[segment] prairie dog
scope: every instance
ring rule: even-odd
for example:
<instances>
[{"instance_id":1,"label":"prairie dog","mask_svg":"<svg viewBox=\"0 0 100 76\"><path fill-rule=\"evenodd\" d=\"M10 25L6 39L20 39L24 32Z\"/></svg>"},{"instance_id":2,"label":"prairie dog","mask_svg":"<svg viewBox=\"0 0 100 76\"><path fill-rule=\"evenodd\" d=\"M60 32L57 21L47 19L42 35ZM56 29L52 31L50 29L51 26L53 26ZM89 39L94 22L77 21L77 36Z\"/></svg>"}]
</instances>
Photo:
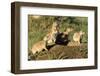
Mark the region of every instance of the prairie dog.
<instances>
[{"instance_id":1,"label":"prairie dog","mask_svg":"<svg viewBox=\"0 0 100 76\"><path fill-rule=\"evenodd\" d=\"M58 35L59 31L59 27L56 22L54 22L50 31L50 32L43 38L48 40L47 41L48 45L50 43L52 43L56 41L56 36Z\"/></svg>"},{"instance_id":2,"label":"prairie dog","mask_svg":"<svg viewBox=\"0 0 100 76\"><path fill-rule=\"evenodd\" d=\"M73 31L73 28L67 28L63 33L62 37L65 38L63 37L68 36L71 31Z\"/></svg>"},{"instance_id":3,"label":"prairie dog","mask_svg":"<svg viewBox=\"0 0 100 76\"><path fill-rule=\"evenodd\" d=\"M51 31L53 33L58 33L60 28L58 24L55 22L54 22L52 26Z\"/></svg>"},{"instance_id":4,"label":"prairie dog","mask_svg":"<svg viewBox=\"0 0 100 76\"><path fill-rule=\"evenodd\" d=\"M33 45L31 50L34 55L36 52L39 52L43 50L44 48L47 52L48 49L46 47L46 39L44 40L42 40L38 42Z\"/></svg>"},{"instance_id":5,"label":"prairie dog","mask_svg":"<svg viewBox=\"0 0 100 76\"><path fill-rule=\"evenodd\" d=\"M73 28L67 28L63 33L63 34L68 35L69 33L69 32L73 31Z\"/></svg>"},{"instance_id":6,"label":"prairie dog","mask_svg":"<svg viewBox=\"0 0 100 76\"><path fill-rule=\"evenodd\" d=\"M73 39L75 42L79 42L77 43L80 44L80 40L83 34L84 36L85 32L80 31L75 33L74 32Z\"/></svg>"}]
</instances>

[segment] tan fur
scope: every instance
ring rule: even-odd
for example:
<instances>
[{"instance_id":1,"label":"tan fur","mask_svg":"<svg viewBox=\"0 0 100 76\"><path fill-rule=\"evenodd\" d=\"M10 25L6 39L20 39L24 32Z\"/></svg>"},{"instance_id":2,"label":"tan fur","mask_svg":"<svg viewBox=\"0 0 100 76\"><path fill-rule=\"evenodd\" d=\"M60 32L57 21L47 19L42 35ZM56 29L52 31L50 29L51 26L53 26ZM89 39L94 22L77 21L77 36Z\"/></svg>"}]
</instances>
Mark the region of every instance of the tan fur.
<instances>
[{"instance_id":1,"label":"tan fur","mask_svg":"<svg viewBox=\"0 0 100 76\"><path fill-rule=\"evenodd\" d=\"M73 31L73 28L67 28L63 33L63 37L62 35L63 39L67 34L68 36L70 32Z\"/></svg>"},{"instance_id":2,"label":"tan fur","mask_svg":"<svg viewBox=\"0 0 100 76\"><path fill-rule=\"evenodd\" d=\"M50 31L50 32L43 38L48 40L47 41L48 45L50 43L54 43L56 41L56 37L59 32L59 27L58 27L56 22L54 22Z\"/></svg>"},{"instance_id":3,"label":"tan fur","mask_svg":"<svg viewBox=\"0 0 100 76\"><path fill-rule=\"evenodd\" d=\"M74 33L73 37L73 41L77 42L79 45L80 43L81 36L85 34L85 33L81 31L79 32Z\"/></svg>"},{"instance_id":4,"label":"tan fur","mask_svg":"<svg viewBox=\"0 0 100 76\"><path fill-rule=\"evenodd\" d=\"M72 30L73 32L73 28L68 28L62 33L66 35L68 35Z\"/></svg>"},{"instance_id":5,"label":"tan fur","mask_svg":"<svg viewBox=\"0 0 100 76\"><path fill-rule=\"evenodd\" d=\"M38 42L33 45L31 50L34 55L36 52L39 52L43 50L43 49L47 50L46 45L46 41L43 40Z\"/></svg>"}]
</instances>

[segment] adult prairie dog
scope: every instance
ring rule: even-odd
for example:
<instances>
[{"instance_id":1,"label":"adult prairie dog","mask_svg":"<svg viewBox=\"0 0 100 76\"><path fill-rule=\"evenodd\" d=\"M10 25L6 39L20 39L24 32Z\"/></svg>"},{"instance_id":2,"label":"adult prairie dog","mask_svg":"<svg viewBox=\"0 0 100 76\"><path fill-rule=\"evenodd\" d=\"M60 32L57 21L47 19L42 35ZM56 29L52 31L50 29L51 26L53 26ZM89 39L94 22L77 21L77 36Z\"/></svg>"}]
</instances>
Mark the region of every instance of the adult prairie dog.
<instances>
[{"instance_id":1,"label":"adult prairie dog","mask_svg":"<svg viewBox=\"0 0 100 76\"><path fill-rule=\"evenodd\" d=\"M84 36L85 32L80 31L75 33L74 33L73 37L73 41L78 42L76 43L80 44L80 41L83 34Z\"/></svg>"},{"instance_id":2,"label":"adult prairie dog","mask_svg":"<svg viewBox=\"0 0 100 76\"><path fill-rule=\"evenodd\" d=\"M47 33L47 35L43 38L46 39L48 44L50 43L54 43L56 40L56 36L58 35L59 31L59 27L56 22L54 22L51 29L49 33Z\"/></svg>"},{"instance_id":3,"label":"adult prairie dog","mask_svg":"<svg viewBox=\"0 0 100 76\"><path fill-rule=\"evenodd\" d=\"M43 50L43 49L47 51L48 49L46 47L46 40L44 40L46 39L42 40L38 42L33 45L31 50L34 55L36 52L39 52Z\"/></svg>"}]
</instances>

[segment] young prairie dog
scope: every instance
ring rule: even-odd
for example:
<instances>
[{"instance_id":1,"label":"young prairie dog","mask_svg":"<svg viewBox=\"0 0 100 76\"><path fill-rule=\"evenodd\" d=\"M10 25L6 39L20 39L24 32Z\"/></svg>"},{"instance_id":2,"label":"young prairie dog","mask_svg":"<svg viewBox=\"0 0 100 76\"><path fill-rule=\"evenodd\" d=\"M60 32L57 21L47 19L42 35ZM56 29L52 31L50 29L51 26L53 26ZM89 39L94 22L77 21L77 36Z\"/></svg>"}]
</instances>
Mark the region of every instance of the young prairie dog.
<instances>
[{"instance_id":1,"label":"young prairie dog","mask_svg":"<svg viewBox=\"0 0 100 76\"><path fill-rule=\"evenodd\" d=\"M73 28L67 28L63 33L64 35L68 35L72 30L73 32Z\"/></svg>"},{"instance_id":2,"label":"young prairie dog","mask_svg":"<svg viewBox=\"0 0 100 76\"><path fill-rule=\"evenodd\" d=\"M83 34L84 36L85 32L80 31L75 33L74 33L73 37L73 41L78 43L79 45L80 43L80 41Z\"/></svg>"},{"instance_id":3,"label":"young prairie dog","mask_svg":"<svg viewBox=\"0 0 100 76\"><path fill-rule=\"evenodd\" d=\"M54 43L56 41L56 37L59 32L59 27L56 22L54 22L50 31L50 32L43 38L48 40L47 41L48 45L50 43Z\"/></svg>"},{"instance_id":4,"label":"young prairie dog","mask_svg":"<svg viewBox=\"0 0 100 76\"><path fill-rule=\"evenodd\" d=\"M63 33L62 37L64 38L65 37L69 35L69 33L73 31L73 28L67 28Z\"/></svg>"},{"instance_id":5,"label":"young prairie dog","mask_svg":"<svg viewBox=\"0 0 100 76\"><path fill-rule=\"evenodd\" d=\"M43 49L47 51L48 49L46 47L46 40L44 40L46 39L42 40L38 42L33 45L31 50L34 55L36 52L39 52L43 50Z\"/></svg>"}]
</instances>

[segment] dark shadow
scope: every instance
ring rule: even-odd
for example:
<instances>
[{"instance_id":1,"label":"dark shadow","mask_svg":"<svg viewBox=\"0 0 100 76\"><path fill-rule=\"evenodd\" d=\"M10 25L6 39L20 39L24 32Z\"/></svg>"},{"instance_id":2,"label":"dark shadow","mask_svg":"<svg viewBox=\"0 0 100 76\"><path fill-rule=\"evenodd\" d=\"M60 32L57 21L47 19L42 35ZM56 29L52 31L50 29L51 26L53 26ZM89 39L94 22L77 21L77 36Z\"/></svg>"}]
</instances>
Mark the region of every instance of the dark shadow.
<instances>
[{"instance_id":1,"label":"dark shadow","mask_svg":"<svg viewBox=\"0 0 100 76\"><path fill-rule=\"evenodd\" d=\"M47 46L46 47L48 50L54 46L57 44Z\"/></svg>"},{"instance_id":2,"label":"dark shadow","mask_svg":"<svg viewBox=\"0 0 100 76\"><path fill-rule=\"evenodd\" d=\"M66 35L62 33L58 34L56 38L56 42L54 43L61 45L67 45L70 40L68 39L68 35Z\"/></svg>"}]
</instances>

